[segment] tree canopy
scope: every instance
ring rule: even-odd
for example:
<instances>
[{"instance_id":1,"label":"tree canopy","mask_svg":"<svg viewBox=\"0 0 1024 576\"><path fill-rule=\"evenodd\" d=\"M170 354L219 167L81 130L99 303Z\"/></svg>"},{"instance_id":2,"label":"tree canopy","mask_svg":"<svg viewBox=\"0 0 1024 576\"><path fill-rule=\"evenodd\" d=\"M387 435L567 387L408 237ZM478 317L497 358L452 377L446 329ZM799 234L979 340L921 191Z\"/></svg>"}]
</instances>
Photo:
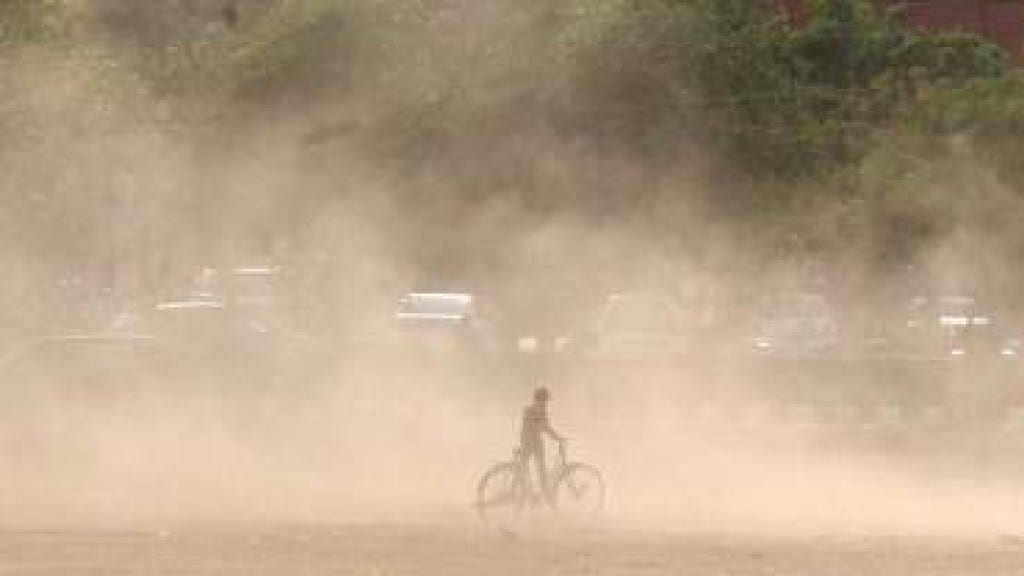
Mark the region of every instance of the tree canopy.
<instances>
[{"instance_id":1,"label":"tree canopy","mask_svg":"<svg viewBox=\"0 0 1024 576\"><path fill-rule=\"evenodd\" d=\"M249 201L260 188L267 211L288 201L291 226L358 192L338 154L353 152L385 181L398 202L430 196L439 213L464 213L501 201L533 214L580 214L588 218L629 220L639 213L701 213L741 229L760 228L780 239L800 235L806 248L827 250L845 241L886 244L873 250L881 259L906 258L944 228L939 220L984 218L968 209L952 216L921 209L915 195L932 198L939 173L954 168L988 174L977 186L1018 194L1024 189L1022 130L1024 123L1024 79L1003 50L981 38L961 33L927 34L910 29L866 0L816 0L805 23L792 23L762 0L559 0L550 2L425 0L359 2L348 0L246 0L158 2L14 0L0 4L0 60L9 72L0 95L0 165L6 166L0 191L23 199L29 220L53 218L72 203L124 199L110 190L134 187L155 214L181 213L180 227L215 227L218 212L195 218L195 210ZM294 169L319 174L316 187L250 183L229 173L265 151L254 133L298 125ZM844 222L830 229L807 225L806 213L823 205L835 205ZM696 242L681 221L668 218L663 232ZM247 192L229 193L225 181L246 182ZM907 213L926 223L907 227ZM121 175L96 170L99 161ZM63 158L57 167L41 158Z\"/></svg>"}]
</instances>

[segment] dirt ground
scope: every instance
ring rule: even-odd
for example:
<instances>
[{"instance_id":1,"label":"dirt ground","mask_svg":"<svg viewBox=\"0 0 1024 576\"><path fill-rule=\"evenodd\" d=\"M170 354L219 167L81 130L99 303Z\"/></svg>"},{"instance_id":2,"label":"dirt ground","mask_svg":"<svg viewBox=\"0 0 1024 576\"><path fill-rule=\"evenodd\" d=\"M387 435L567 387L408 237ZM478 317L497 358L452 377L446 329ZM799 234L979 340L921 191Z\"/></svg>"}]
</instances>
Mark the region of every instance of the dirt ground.
<instances>
[{"instance_id":1,"label":"dirt ground","mask_svg":"<svg viewBox=\"0 0 1024 576\"><path fill-rule=\"evenodd\" d=\"M748 420L711 412L679 417L675 406L652 405L646 418L598 419L567 400L556 421L570 436L570 458L598 466L609 488L600 526L565 526L535 510L512 531L485 529L472 512L475 484L489 465L510 455L518 405L460 401L426 388L374 386L364 394L291 392L195 397L172 392L133 393L121 401L45 403L35 416L0 420L0 575L368 575L712 575L717 576L1024 575L1024 434L1015 428L996 432L951 427L946 432L896 423L851 424L805 421L799 412Z\"/></svg>"},{"instance_id":2,"label":"dirt ground","mask_svg":"<svg viewBox=\"0 0 1024 576\"><path fill-rule=\"evenodd\" d=\"M671 535L647 532L536 530L517 534L488 532L478 527L442 525L402 527L393 525L349 527L296 527L261 530L105 532L0 532L0 574L61 575L348 575L371 576L404 575L662 575L873 575L1007 575L1024 573L1024 540L1009 536L989 539L926 539L908 536L770 538L730 535Z\"/></svg>"}]
</instances>

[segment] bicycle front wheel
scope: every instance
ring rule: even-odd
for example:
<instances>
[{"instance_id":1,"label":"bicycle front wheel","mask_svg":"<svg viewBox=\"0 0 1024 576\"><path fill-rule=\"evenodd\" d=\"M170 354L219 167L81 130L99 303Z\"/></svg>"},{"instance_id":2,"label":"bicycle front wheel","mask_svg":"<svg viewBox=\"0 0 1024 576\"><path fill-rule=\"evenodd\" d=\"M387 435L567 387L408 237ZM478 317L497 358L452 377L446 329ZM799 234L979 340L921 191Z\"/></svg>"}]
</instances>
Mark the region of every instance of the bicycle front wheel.
<instances>
[{"instance_id":1,"label":"bicycle front wheel","mask_svg":"<svg viewBox=\"0 0 1024 576\"><path fill-rule=\"evenodd\" d=\"M521 468L512 462L506 462L495 465L482 477L477 486L477 497L476 506L478 514L486 523L499 526L507 524L515 519L521 512L523 508L526 494L526 487Z\"/></svg>"},{"instance_id":2,"label":"bicycle front wheel","mask_svg":"<svg viewBox=\"0 0 1024 576\"><path fill-rule=\"evenodd\" d=\"M557 510L559 514L570 519L579 520L587 520L595 518L603 511L605 499L605 486L601 473L594 467L586 464L574 463L568 465L559 478L555 488L555 501Z\"/></svg>"}]
</instances>

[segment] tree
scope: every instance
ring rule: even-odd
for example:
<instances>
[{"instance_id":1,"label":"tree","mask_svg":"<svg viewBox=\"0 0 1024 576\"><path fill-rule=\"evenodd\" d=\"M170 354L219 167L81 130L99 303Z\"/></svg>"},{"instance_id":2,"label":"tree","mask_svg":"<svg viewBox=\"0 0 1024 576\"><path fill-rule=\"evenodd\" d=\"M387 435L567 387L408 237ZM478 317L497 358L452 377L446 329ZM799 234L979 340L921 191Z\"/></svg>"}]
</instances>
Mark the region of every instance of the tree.
<instances>
[{"instance_id":1,"label":"tree","mask_svg":"<svg viewBox=\"0 0 1024 576\"><path fill-rule=\"evenodd\" d=\"M22 44L56 42L66 37L70 20L70 9L66 0L6 0L0 3L0 48L17 46Z\"/></svg>"}]
</instances>

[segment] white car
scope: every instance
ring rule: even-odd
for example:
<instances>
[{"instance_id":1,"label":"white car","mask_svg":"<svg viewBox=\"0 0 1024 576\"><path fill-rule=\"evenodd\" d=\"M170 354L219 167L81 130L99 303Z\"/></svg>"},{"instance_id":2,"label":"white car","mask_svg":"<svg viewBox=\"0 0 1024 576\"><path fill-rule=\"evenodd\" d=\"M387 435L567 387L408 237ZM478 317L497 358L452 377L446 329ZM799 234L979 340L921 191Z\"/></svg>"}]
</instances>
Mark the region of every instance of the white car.
<instances>
[{"instance_id":1,"label":"white car","mask_svg":"<svg viewBox=\"0 0 1024 576\"><path fill-rule=\"evenodd\" d=\"M393 317L393 325L403 344L421 348L440 350L458 349L464 351L489 354L496 351L498 347L490 322L482 317L476 306L476 299L472 294L461 292L412 292L401 297Z\"/></svg>"},{"instance_id":2,"label":"white car","mask_svg":"<svg viewBox=\"0 0 1024 576\"><path fill-rule=\"evenodd\" d=\"M399 301L395 314L395 321L401 325L445 325L460 324L473 321L475 315L474 304L474 297L467 293L437 293L415 292L403 296Z\"/></svg>"}]
</instances>

